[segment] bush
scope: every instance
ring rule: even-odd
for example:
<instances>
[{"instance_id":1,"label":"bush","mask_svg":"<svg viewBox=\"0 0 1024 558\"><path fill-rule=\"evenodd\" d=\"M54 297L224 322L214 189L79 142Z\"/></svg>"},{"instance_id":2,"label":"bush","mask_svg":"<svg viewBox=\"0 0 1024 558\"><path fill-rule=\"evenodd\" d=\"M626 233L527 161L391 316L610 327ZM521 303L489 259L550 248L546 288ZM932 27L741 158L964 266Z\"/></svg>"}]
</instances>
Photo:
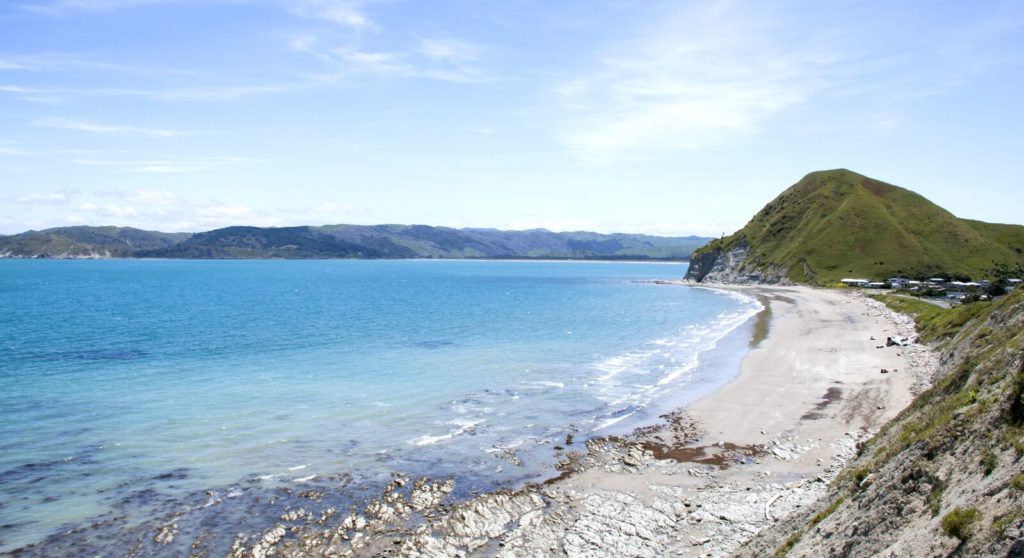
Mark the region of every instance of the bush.
<instances>
[{"instance_id":1,"label":"bush","mask_svg":"<svg viewBox=\"0 0 1024 558\"><path fill-rule=\"evenodd\" d=\"M1019 491L1024 491L1024 473L1021 473L1012 478L1010 483L1013 488Z\"/></svg>"},{"instance_id":2,"label":"bush","mask_svg":"<svg viewBox=\"0 0 1024 558\"><path fill-rule=\"evenodd\" d=\"M1020 424L1024 423L1024 372L1018 372L1014 379L1011 391L1011 397L1009 409L1009 419L1012 424Z\"/></svg>"},{"instance_id":3,"label":"bush","mask_svg":"<svg viewBox=\"0 0 1024 558\"><path fill-rule=\"evenodd\" d=\"M987 476L991 474L996 468L998 464L998 460L995 454L989 450L985 450L982 456L980 463L982 467L984 475Z\"/></svg>"},{"instance_id":4,"label":"bush","mask_svg":"<svg viewBox=\"0 0 1024 558\"><path fill-rule=\"evenodd\" d=\"M948 536L956 538L961 541L966 541L971 537L973 524L980 518L981 514L976 508L962 508L958 507L945 515L941 520L941 526L944 533Z\"/></svg>"},{"instance_id":5,"label":"bush","mask_svg":"<svg viewBox=\"0 0 1024 558\"><path fill-rule=\"evenodd\" d=\"M838 507L844 503L845 499L846 498L840 497L827 508L814 516L811 521L811 526L815 526L832 514Z\"/></svg>"}]
</instances>

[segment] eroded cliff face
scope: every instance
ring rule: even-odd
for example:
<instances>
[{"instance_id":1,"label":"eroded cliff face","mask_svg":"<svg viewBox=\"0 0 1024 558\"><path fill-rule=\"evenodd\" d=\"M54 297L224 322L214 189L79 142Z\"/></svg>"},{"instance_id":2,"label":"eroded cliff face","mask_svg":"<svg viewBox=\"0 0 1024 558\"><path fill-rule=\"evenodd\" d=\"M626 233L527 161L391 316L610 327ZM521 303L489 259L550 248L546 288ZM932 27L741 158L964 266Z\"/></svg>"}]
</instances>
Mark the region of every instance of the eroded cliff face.
<instances>
[{"instance_id":1,"label":"eroded cliff face","mask_svg":"<svg viewBox=\"0 0 1024 558\"><path fill-rule=\"evenodd\" d=\"M859 454L817 503L752 539L736 556L864 557L871 556L979 556L1024 557L1024 292L1017 292L965 325L943 350L939 381L875 437L860 448Z\"/></svg>"},{"instance_id":2,"label":"eroded cliff face","mask_svg":"<svg viewBox=\"0 0 1024 558\"><path fill-rule=\"evenodd\" d=\"M760 266L756 259L749 256L749 246L744 240L728 248L713 248L695 253L691 260L686 279L697 282L737 284L768 284L789 285L793 283L788 278L788 269L778 265Z\"/></svg>"}]
</instances>

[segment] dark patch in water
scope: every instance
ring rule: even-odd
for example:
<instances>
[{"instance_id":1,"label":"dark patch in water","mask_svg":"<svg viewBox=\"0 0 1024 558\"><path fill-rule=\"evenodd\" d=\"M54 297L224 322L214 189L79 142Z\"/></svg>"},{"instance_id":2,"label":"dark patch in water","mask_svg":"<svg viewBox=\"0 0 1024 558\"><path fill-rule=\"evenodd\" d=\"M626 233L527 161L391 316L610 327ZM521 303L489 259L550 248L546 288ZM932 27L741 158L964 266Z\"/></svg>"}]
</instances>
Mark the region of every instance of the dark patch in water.
<instances>
[{"instance_id":1,"label":"dark patch in water","mask_svg":"<svg viewBox=\"0 0 1024 558\"><path fill-rule=\"evenodd\" d=\"M343 473L328 476L323 481L292 485L269 487L249 484L194 491L180 497L173 497L151 488L133 491L114 503L111 511L81 522L65 524L37 543L9 551L11 555L20 557L81 556L225 556L238 533L256 534L276 523L285 511L304 507L318 516L331 507L337 510L360 509L369 502L370 497L380 493L387 479L378 479L363 486L353 486L353 476ZM163 527L173 523L178 525L178 533L168 545L161 544L154 539ZM7 530L26 527L20 524L3 525ZM172 476L184 474L184 470L172 470Z\"/></svg>"},{"instance_id":2,"label":"dark patch in water","mask_svg":"<svg viewBox=\"0 0 1024 558\"><path fill-rule=\"evenodd\" d=\"M63 458L46 461L28 463L0 472L0 484L5 484L19 482L33 484L44 481L57 474L64 475L69 474L69 469L73 470L97 463L93 456L102 446L90 446L74 455ZM87 471L76 471L80 476L89 476Z\"/></svg>"},{"instance_id":3,"label":"dark patch in water","mask_svg":"<svg viewBox=\"0 0 1024 558\"><path fill-rule=\"evenodd\" d=\"M437 349L456 345L456 343L450 340L439 339L441 340L427 340L414 343L414 346L421 348L430 349Z\"/></svg>"},{"instance_id":4,"label":"dark patch in water","mask_svg":"<svg viewBox=\"0 0 1024 558\"><path fill-rule=\"evenodd\" d=\"M149 356L147 352L139 350L107 350L97 349L95 350L67 351L60 351L45 353L39 356L41 359L47 361L130 361L139 360Z\"/></svg>"},{"instance_id":5,"label":"dark patch in water","mask_svg":"<svg viewBox=\"0 0 1024 558\"><path fill-rule=\"evenodd\" d=\"M183 480L189 477L189 468L177 468L153 477L153 480L161 481L174 480Z\"/></svg>"}]
</instances>

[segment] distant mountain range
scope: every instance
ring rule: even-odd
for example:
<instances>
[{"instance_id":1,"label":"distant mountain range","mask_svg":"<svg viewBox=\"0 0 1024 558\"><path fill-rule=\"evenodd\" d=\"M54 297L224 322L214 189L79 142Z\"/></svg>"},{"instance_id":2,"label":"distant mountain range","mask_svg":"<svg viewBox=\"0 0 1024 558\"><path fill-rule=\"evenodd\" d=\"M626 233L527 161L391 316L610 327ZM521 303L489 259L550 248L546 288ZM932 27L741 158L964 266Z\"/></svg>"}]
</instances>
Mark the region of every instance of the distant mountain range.
<instances>
[{"instance_id":1,"label":"distant mountain range","mask_svg":"<svg viewBox=\"0 0 1024 558\"><path fill-rule=\"evenodd\" d=\"M236 226L198 233L167 233L120 227L61 227L0 237L0 258L166 258L189 259L317 259L340 258L376 259L391 258L477 258L682 260L712 239L698 236L666 237L631 234L604 234L585 232L553 232L543 229L520 231L504 231L492 229L459 229L418 225L328 225L269 228Z\"/></svg>"},{"instance_id":2,"label":"distant mountain range","mask_svg":"<svg viewBox=\"0 0 1024 558\"><path fill-rule=\"evenodd\" d=\"M830 283L846 277L880 280L899 275L917 278L936 276L980 278L1024 275L1024 225L993 224L959 218L914 192L843 169L810 173L762 208L743 228L731 235L711 242L694 253L687 277L696 281L791 283Z\"/></svg>"}]
</instances>

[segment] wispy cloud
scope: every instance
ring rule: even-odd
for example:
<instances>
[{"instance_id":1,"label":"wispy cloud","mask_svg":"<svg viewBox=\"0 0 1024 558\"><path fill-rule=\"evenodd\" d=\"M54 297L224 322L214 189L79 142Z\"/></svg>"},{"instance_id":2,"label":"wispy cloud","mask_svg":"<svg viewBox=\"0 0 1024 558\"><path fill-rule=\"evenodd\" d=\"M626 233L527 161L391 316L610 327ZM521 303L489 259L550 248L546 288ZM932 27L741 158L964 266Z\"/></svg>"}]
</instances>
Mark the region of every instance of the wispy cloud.
<instances>
[{"instance_id":1,"label":"wispy cloud","mask_svg":"<svg viewBox=\"0 0 1024 558\"><path fill-rule=\"evenodd\" d=\"M129 190L118 189L92 192L64 191L31 193L7 199L13 206L48 206L52 216L47 220L20 221L12 217L1 223L11 233L27 229L72 224L104 225L113 224L154 230L195 232L233 225L272 226L312 225L343 222L348 218L361 214L361 210L351 204L334 201L325 201L308 205L285 207L270 210L253 207L246 203L180 195L170 191L141 189Z\"/></svg>"},{"instance_id":2,"label":"wispy cloud","mask_svg":"<svg viewBox=\"0 0 1024 558\"><path fill-rule=\"evenodd\" d=\"M421 54L426 57L433 60L449 62L470 62L477 61L481 58L482 54L481 48L477 45L465 41L450 39L423 39L416 50Z\"/></svg>"},{"instance_id":3,"label":"wispy cloud","mask_svg":"<svg viewBox=\"0 0 1024 558\"><path fill-rule=\"evenodd\" d=\"M214 157L173 157L126 159L74 158L71 162L75 164L90 166L105 167L132 172L163 174L198 172L211 170L221 167L238 165L255 161L251 159L238 157Z\"/></svg>"},{"instance_id":4,"label":"wispy cloud","mask_svg":"<svg viewBox=\"0 0 1024 558\"><path fill-rule=\"evenodd\" d=\"M65 192L51 192L49 193L34 193L26 194L15 197L13 201L20 204L31 205L60 205L66 203L69 195Z\"/></svg>"},{"instance_id":5,"label":"wispy cloud","mask_svg":"<svg viewBox=\"0 0 1024 558\"><path fill-rule=\"evenodd\" d=\"M362 9L363 2L348 0L288 0L287 3L293 13L305 17L313 17L339 25L355 29L370 29L374 27L373 23Z\"/></svg>"},{"instance_id":6,"label":"wispy cloud","mask_svg":"<svg viewBox=\"0 0 1024 558\"><path fill-rule=\"evenodd\" d=\"M318 76L321 81L333 81L347 77L352 74L369 74L408 78L416 78L463 83L475 83L488 81L479 64L483 57L483 49L479 46L465 41L448 39L423 39L405 49L397 50L371 50L349 46L325 46L317 35L305 34L292 39L290 43L291 49L310 55L329 66L330 73Z\"/></svg>"},{"instance_id":7,"label":"wispy cloud","mask_svg":"<svg viewBox=\"0 0 1024 558\"><path fill-rule=\"evenodd\" d=\"M811 39L793 44L780 44L773 30L778 22L764 14L745 15L746 8L719 2L678 13L642 38L617 45L600 58L599 71L558 84L556 92L570 117L560 133L560 140L582 156L600 158L624 153L699 148L739 134L751 133L767 118L801 103L820 89L822 81L816 77L837 60L828 43Z\"/></svg>"},{"instance_id":8,"label":"wispy cloud","mask_svg":"<svg viewBox=\"0 0 1024 558\"><path fill-rule=\"evenodd\" d=\"M173 137L181 135L179 132L167 129L151 128L123 125L114 125L62 118L48 118L35 121L32 125L43 127L57 128L87 132L105 135L112 135L116 136L133 135L161 138Z\"/></svg>"},{"instance_id":9,"label":"wispy cloud","mask_svg":"<svg viewBox=\"0 0 1024 558\"><path fill-rule=\"evenodd\" d=\"M18 70L22 70L29 69L27 65L17 62L13 61L9 59L0 58L0 71Z\"/></svg>"},{"instance_id":10,"label":"wispy cloud","mask_svg":"<svg viewBox=\"0 0 1024 558\"><path fill-rule=\"evenodd\" d=\"M33 96L48 96L54 99L80 97L135 97L161 101L209 101L230 100L245 96L283 92L297 89L299 86L296 82L265 85L226 85L185 87L161 89L108 88L27 87L14 84L0 85L0 92L23 95L26 100L31 100Z\"/></svg>"},{"instance_id":11,"label":"wispy cloud","mask_svg":"<svg viewBox=\"0 0 1024 558\"><path fill-rule=\"evenodd\" d=\"M636 33L636 38L605 46L591 71L574 75L551 88L559 111L556 135L572 153L588 160L604 161L703 148L764 131L780 118L806 108L821 109L834 99L842 99L846 113L863 107L866 112L892 112L892 106L950 90L993 61L985 46L998 40L998 33L1008 33L985 22L958 22L956 28L925 29L910 35L895 30L910 22L906 11L892 10L892 22L853 3L838 10L794 10L772 3L742 3L719 1L686 6L670 3L659 20ZM846 12L850 17L834 23Z\"/></svg>"},{"instance_id":12,"label":"wispy cloud","mask_svg":"<svg viewBox=\"0 0 1024 558\"><path fill-rule=\"evenodd\" d=\"M48 15L61 15L75 11L97 11L116 10L161 3L166 3L171 0L52 0L50 1L31 1L22 3L20 7L27 10Z\"/></svg>"}]
</instances>

